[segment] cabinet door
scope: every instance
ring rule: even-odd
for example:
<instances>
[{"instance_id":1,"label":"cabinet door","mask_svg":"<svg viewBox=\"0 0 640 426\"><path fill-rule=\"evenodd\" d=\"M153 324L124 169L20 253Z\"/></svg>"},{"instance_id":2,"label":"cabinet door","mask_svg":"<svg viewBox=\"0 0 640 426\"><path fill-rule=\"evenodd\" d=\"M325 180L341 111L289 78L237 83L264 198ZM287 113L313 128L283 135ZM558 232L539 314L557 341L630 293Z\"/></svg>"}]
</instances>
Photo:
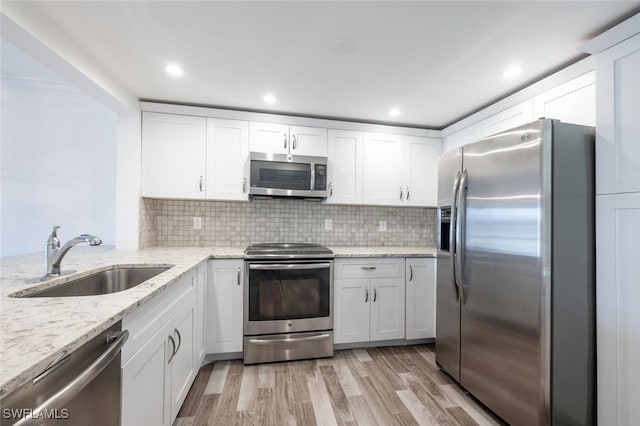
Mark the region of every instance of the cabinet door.
<instances>
[{"instance_id":1,"label":"cabinet door","mask_svg":"<svg viewBox=\"0 0 640 426\"><path fill-rule=\"evenodd\" d=\"M170 403L170 377L167 373L169 356L171 356L172 348L168 342L167 333L167 326L165 325L144 344L122 367L122 413L121 422L123 426L155 425L171 426L169 407Z\"/></svg>"},{"instance_id":2,"label":"cabinet door","mask_svg":"<svg viewBox=\"0 0 640 426\"><path fill-rule=\"evenodd\" d=\"M437 206L438 159L441 141L434 138L404 136L405 143L404 166L405 204L413 206Z\"/></svg>"},{"instance_id":3,"label":"cabinet door","mask_svg":"<svg viewBox=\"0 0 640 426\"><path fill-rule=\"evenodd\" d=\"M638 362L640 358L640 311L637 304L640 299L640 288L638 276L638 259L640 259L640 193L596 196L596 239L597 243L596 294L597 345L598 423L602 425L625 425L636 424L640 418L640 405L637 400L640 393L640 368Z\"/></svg>"},{"instance_id":4,"label":"cabinet door","mask_svg":"<svg viewBox=\"0 0 640 426\"><path fill-rule=\"evenodd\" d=\"M435 338L435 288L436 276L435 259L417 259L406 259L406 339Z\"/></svg>"},{"instance_id":5,"label":"cabinet door","mask_svg":"<svg viewBox=\"0 0 640 426\"><path fill-rule=\"evenodd\" d=\"M205 322L206 314L207 286L207 267L206 263L198 267L196 273L196 309L195 332L195 361L196 367L200 366L206 354L205 348L206 336L206 326Z\"/></svg>"},{"instance_id":6,"label":"cabinet door","mask_svg":"<svg viewBox=\"0 0 640 426\"><path fill-rule=\"evenodd\" d=\"M403 339L405 336L405 285L404 278L376 278L371 280L371 317L370 340L373 341L380 340Z\"/></svg>"},{"instance_id":7,"label":"cabinet door","mask_svg":"<svg viewBox=\"0 0 640 426\"><path fill-rule=\"evenodd\" d=\"M403 202L405 191L403 184L403 137L399 135L365 133L364 150L363 200L365 204L384 205L399 205Z\"/></svg>"},{"instance_id":8,"label":"cabinet door","mask_svg":"<svg viewBox=\"0 0 640 426\"><path fill-rule=\"evenodd\" d=\"M290 154L295 155L301 155L327 157L327 129L322 128L291 126L289 130L290 136Z\"/></svg>"},{"instance_id":9,"label":"cabinet door","mask_svg":"<svg viewBox=\"0 0 640 426\"><path fill-rule=\"evenodd\" d=\"M207 353L241 352L243 348L243 289L244 285L243 278L243 260L232 259L234 260L214 260L209 262L210 283L207 293L207 318L206 322L207 336Z\"/></svg>"},{"instance_id":10,"label":"cabinet door","mask_svg":"<svg viewBox=\"0 0 640 426\"><path fill-rule=\"evenodd\" d=\"M248 158L249 146L249 123L245 121L208 118L207 125L206 198L222 200L248 200L248 191L247 182L249 174L249 162Z\"/></svg>"},{"instance_id":11,"label":"cabinet door","mask_svg":"<svg viewBox=\"0 0 640 426\"><path fill-rule=\"evenodd\" d=\"M639 104L640 94L640 34L616 45L597 56L597 106L596 115L597 119L596 148L596 194L602 194L640 191L640 143L638 139L640 132L640 108Z\"/></svg>"},{"instance_id":12,"label":"cabinet door","mask_svg":"<svg viewBox=\"0 0 640 426\"><path fill-rule=\"evenodd\" d=\"M512 107L506 109L483 120L483 132L482 137L493 135L530 122L533 120L533 99L528 99L528 100Z\"/></svg>"},{"instance_id":13,"label":"cabinet door","mask_svg":"<svg viewBox=\"0 0 640 426\"><path fill-rule=\"evenodd\" d=\"M368 279L336 279L334 282L335 296L334 303L334 343L343 343L362 342L369 341L370 317L369 306L370 308L371 294L370 287Z\"/></svg>"},{"instance_id":14,"label":"cabinet door","mask_svg":"<svg viewBox=\"0 0 640 426\"><path fill-rule=\"evenodd\" d=\"M289 126L287 125L270 123L256 122L251 122L250 125L250 142L249 140L250 151L256 152L275 153L282 153L287 154L289 151L290 140L289 142Z\"/></svg>"},{"instance_id":15,"label":"cabinet door","mask_svg":"<svg viewBox=\"0 0 640 426\"><path fill-rule=\"evenodd\" d=\"M534 119L542 117L560 120L567 123L595 126L596 108L596 98L595 71L591 71L585 74L567 82L537 96L533 99Z\"/></svg>"},{"instance_id":16,"label":"cabinet door","mask_svg":"<svg viewBox=\"0 0 640 426\"><path fill-rule=\"evenodd\" d=\"M169 332L176 344L176 350L170 362L171 380L171 400L170 404L171 422L173 423L197 373L198 369L194 361L195 355L194 328L195 318L195 300L191 297L176 314L170 324L170 328Z\"/></svg>"},{"instance_id":17,"label":"cabinet door","mask_svg":"<svg viewBox=\"0 0 640 426\"><path fill-rule=\"evenodd\" d=\"M328 132L328 167L327 167L329 196L327 199L327 204L362 204L362 153L363 133L357 132L330 129Z\"/></svg>"},{"instance_id":18,"label":"cabinet door","mask_svg":"<svg viewBox=\"0 0 640 426\"><path fill-rule=\"evenodd\" d=\"M164 198L203 199L204 195L206 128L206 118L179 115L143 112L142 141L142 196Z\"/></svg>"}]
</instances>

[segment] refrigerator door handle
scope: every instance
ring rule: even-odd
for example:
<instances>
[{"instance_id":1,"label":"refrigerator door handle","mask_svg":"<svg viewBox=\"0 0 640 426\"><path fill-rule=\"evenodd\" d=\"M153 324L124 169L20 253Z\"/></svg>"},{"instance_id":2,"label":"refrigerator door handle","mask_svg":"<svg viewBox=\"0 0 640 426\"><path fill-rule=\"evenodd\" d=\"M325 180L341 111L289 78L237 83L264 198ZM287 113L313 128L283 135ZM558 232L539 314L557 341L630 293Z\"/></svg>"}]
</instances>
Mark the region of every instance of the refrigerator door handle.
<instances>
[{"instance_id":1,"label":"refrigerator door handle","mask_svg":"<svg viewBox=\"0 0 640 426\"><path fill-rule=\"evenodd\" d=\"M465 246L464 229L466 226L466 195L468 174L466 168L462 173L457 196L456 227L455 233L456 235L456 257L454 275L458 289L461 303L465 304L464 289L464 277L463 273L464 267L464 256Z\"/></svg>"},{"instance_id":2,"label":"refrigerator door handle","mask_svg":"<svg viewBox=\"0 0 640 426\"><path fill-rule=\"evenodd\" d=\"M460 300L459 299L459 289L456 276L456 268L455 264L456 254L456 233L452 231L457 228L456 223L456 217L455 217L457 197L460 181L460 171L458 171L453 185L452 195L451 220L449 237L450 264L453 277L453 282L455 289L456 297L456 301Z\"/></svg>"}]
</instances>

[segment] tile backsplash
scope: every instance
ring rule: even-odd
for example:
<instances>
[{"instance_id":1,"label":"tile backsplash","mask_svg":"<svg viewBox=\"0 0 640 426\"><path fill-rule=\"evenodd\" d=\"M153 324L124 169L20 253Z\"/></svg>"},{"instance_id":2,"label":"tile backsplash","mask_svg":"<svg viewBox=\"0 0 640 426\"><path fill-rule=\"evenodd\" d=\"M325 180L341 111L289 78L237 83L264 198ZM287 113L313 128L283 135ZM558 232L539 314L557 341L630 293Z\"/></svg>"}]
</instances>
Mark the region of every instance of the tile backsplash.
<instances>
[{"instance_id":1,"label":"tile backsplash","mask_svg":"<svg viewBox=\"0 0 640 426\"><path fill-rule=\"evenodd\" d=\"M294 199L253 199L249 202L198 201L172 200L142 198L140 213L140 247L167 246L242 246L263 242L292 242L315 243L331 246L436 246L436 208L327 205L317 202ZM194 218L201 218L201 229L194 229ZM332 219L332 230L325 230L325 219ZM378 231L380 221L386 221L386 232Z\"/></svg>"}]
</instances>

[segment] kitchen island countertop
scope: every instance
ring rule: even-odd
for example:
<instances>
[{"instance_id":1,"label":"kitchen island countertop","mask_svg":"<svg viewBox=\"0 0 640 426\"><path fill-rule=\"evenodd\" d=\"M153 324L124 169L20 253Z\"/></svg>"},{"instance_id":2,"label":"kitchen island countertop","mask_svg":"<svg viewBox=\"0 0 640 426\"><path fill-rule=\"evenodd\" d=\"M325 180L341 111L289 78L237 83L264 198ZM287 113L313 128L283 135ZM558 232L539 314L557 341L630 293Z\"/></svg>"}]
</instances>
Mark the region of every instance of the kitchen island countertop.
<instances>
[{"instance_id":1,"label":"kitchen island countertop","mask_svg":"<svg viewBox=\"0 0 640 426\"><path fill-rule=\"evenodd\" d=\"M126 316L138 307L164 291L195 267L211 258L244 258L244 247L160 247L137 250L117 250L112 247L85 247L74 247L63 260L63 270L77 270L74 274L66 275L39 283L26 284L26 280L42 275L43 253L37 253L0 258L0 399ZM94 296L68 297L17 298L12 296L31 293L41 289L55 286L86 275L98 269L106 269L112 265L174 265L170 269L135 287L121 292ZM337 257L435 257L435 248L424 247L330 247Z\"/></svg>"}]
</instances>

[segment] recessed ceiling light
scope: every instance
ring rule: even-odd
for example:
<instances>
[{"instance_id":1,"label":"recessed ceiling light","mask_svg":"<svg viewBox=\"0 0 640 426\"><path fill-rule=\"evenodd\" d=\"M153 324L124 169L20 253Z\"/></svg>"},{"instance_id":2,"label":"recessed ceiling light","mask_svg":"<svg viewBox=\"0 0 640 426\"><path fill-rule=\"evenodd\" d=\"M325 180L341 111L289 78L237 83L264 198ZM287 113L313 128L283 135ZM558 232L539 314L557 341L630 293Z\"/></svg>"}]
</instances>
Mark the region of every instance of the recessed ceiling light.
<instances>
[{"instance_id":1,"label":"recessed ceiling light","mask_svg":"<svg viewBox=\"0 0 640 426\"><path fill-rule=\"evenodd\" d=\"M507 68L501 75L505 78L513 78L520 74L522 70L519 66L515 65L512 65Z\"/></svg>"},{"instance_id":2,"label":"recessed ceiling light","mask_svg":"<svg viewBox=\"0 0 640 426\"><path fill-rule=\"evenodd\" d=\"M266 94L263 98L264 102L270 104L272 104L276 102L277 101L276 97L272 94Z\"/></svg>"},{"instance_id":3,"label":"recessed ceiling light","mask_svg":"<svg viewBox=\"0 0 640 426\"><path fill-rule=\"evenodd\" d=\"M397 108L393 108L387 113L392 117L396 117L400 115L400 110Z\"/></svg>"},{"instance_id":4,"label":"recessed ceiling light","mask_svg":"<svg viewBox=\"0 0 640 426\"><path fill-rule=\"evenodd\" d=\"M165 69L168 74L175 77L181 77L184 73L182 68L177 64L171 63L173 64L168 64Z\"/></svg>"}]
</instances>

